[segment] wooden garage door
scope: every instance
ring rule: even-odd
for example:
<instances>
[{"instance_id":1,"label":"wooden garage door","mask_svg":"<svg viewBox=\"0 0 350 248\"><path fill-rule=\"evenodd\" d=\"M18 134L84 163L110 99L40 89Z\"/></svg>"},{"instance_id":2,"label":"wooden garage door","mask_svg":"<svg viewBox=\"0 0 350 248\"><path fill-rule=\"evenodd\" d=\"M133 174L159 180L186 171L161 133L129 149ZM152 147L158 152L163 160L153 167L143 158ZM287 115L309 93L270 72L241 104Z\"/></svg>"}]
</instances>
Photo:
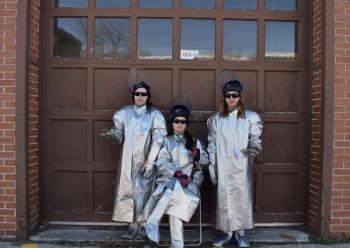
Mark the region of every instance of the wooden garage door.
<instances>
[{"instance_id":1,"label":"wooden garage door","mask_svg":"<svg viewBox=\"0 0 350 248\"><path fill-rule=\"evenodd\" d=\"M113 201L114 184L119 148L102 138L99 134L103 128L111 128L113 111L131 102L127 84L143 80L152 86L152 102L167 115L171 100L175 95L184 94L191 97L194 110L190 127L193 134L207 140L206 120L217 108L221 95L219 84L231 79L240 79L244 84L243 98L249 108L260 113L264 121L263 152L254 162L254 208L256 223L304 223L308 142L306 101L309 90L307 55L308 25L308 1L284 0L172 0L49 0L43 2L41 70L41 184L43 217L50 221L110 221ZM207 178L203 187L203 208L206 222L210 222L213 211L213 189Z\"/></svg>"}]
</instances>

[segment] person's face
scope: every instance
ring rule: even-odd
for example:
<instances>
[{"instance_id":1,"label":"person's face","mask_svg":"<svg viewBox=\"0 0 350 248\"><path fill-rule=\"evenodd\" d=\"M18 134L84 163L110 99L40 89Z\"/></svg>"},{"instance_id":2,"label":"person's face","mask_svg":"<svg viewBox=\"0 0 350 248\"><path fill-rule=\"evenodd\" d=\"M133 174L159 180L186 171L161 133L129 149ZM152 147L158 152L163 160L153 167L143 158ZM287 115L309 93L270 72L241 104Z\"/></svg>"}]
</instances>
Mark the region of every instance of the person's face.
<instances>
[{"instance_id":1,"label":"person's face","mask_svg":"<svg viewBox=\"0 0 350 248\"><path fill-rule=\"evenodd\" d=\"M185 131L187 126L187 122L185 117L177 116L179 117L175 117L172 123L172 126L174 130L175 135L176 134L184 134Z\"/></svg>"},{"instance_id":2,"label":"person's face","mask_svg":"<svg viewBox=\"0 0 350 248\"><path fill-rule=\"evenodd\" d=\"M138 88L134 93L134 102L137 107L141 107L141 106L145 105L148 98L147 90L144 88Z\"/></svg>"},{"instance_id":3,"label":"person's face","mask_svg":"<svg viewBox=\"0 0 350 248\"><path fill-rule=\"evenodd\" d=\"M231 109L236 108L239 101L241 99L240 94L239 92L234 91L230 91L226 93L225 93L224 97L229 109Z\"/></svg>"}]
</instances>

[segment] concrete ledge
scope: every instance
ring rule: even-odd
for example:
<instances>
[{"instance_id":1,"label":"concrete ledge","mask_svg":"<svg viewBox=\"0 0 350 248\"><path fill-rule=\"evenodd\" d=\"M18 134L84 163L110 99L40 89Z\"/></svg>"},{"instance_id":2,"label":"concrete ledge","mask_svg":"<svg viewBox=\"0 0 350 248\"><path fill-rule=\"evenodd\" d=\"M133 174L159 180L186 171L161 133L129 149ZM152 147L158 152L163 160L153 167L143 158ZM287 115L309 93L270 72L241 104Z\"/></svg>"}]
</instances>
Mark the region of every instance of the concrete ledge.
<instances>
[{"instance_id":1,"label":"concrete ledge","mask_svg":"<svg viewBox=\"0 0 350 248\"><path fill-rule=\"evenodd\" d=\"M120 241L124 241L121 236L125 233L125 228L120 228L114 229L110 227L94 227L72 226L52 226L46 229L43 229L30 237L30 240L37 242L72 242L76 243L83 242L97 242ZM248 238L253 243L307 243L311 241L310 235L304 231L302 227L259 227L248 231ZM195 229L189 230L194 227L185 227L185 239L188 241L195 241L199 240L199 231ZM214 228L204 227L203 230L203 241L211 242L218 233ZM165 226L161 232L162 240L169 240L169 232Z\"/></svg>"}]
</instances>

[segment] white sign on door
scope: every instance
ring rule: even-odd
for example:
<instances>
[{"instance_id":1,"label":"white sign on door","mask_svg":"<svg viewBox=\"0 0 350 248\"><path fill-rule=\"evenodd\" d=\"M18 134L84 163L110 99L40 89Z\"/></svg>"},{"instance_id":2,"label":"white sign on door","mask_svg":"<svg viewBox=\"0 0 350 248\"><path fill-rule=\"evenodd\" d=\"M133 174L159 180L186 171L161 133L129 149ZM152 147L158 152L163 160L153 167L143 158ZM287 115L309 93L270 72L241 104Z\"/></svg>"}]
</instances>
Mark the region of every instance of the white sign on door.
<instances>
[{"instance_id":1,"label":"white sign on door","mask_svg":"<svg viewBox=\"0 0 350 248\"><path fill-rule=\"evenodd\" d=\"M197 57L198 57L199 53L199 51L197 50L181 50L180 58L183 59L189 59L187 60L193 59Z\"/></svg>"}]
</instances>

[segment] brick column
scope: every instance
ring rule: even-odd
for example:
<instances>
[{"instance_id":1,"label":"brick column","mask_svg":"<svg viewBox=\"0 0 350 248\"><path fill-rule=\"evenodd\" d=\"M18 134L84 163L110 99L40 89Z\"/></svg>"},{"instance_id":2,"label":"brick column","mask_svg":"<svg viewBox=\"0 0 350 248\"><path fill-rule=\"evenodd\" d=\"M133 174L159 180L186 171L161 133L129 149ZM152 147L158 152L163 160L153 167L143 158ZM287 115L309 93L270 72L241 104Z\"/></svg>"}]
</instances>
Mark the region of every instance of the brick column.
<instances>
[{"instance_id":1,"label":"brick column","mask_svg":"<svg viewBox=\"0 0 350 248\"><path fill-rule=\"evenodd\" d=\"M28 140L29 152L28 156L29 176L29 186L30 226L30 230L32 230L38 225L39 219L39 197L38 152L38 100L38 87L39 79L38 75L39 67L39 40L40 0L31 0L30 13L30 34L29 57L29 87L28 92L29 96L28 101Z\"/></svg>"},{"instance_id":2,"label":"brick column","mask_svg":"<svg viewBox=\"0 0 350 248\"><path fill-rule=\"evenodd\" d=\"M16 228L16 189L15 176L16 174L15 159L15 90L16 84L15 79L16 33L17 0L0 1L0 236L4 237L11 236L15 236Z\"/></svg>"},{"instance_id":3,"label":"brick column","mask_svg":"<svg viewBox=\"0 0 350 248\"><path fill-rule=\"evenodd\" d=\"M38 225L39 216L38 205L38 195L39 189L38 184L38 72L39 38L39 18L40 0L8 0L0 1L0 238L20 236L24 237ZM18 37L19 25L24 33L30 33L29 44L26 43L25 35ZM29 20L25 20L19 13L28 13ZM22 147L18 147L18 139L22 142ZM22 97L22 105L17 104ZM18 126L18 120L24 122ZM26 72L20 76L19 72ZM22 179L24 183L18 184ZM18 185L24 186L18 189ZM21 116L24 112L25 116Z\"/></svg>"},{"instance_id":4,"label":"brick column","mask_svg":"<svg viewBox=\"0 0 350 248\"><path fill-rule=\"evenodd\" d=\"M320 233L321 218L322 186L322 137L323 117L322 113L323 107L323 93L322 95L323 88L324 76L323 72L324 66L323 62L324 58L324 0L313 0L312 9L312 89L312 117L311 130L312 134L311 155L309 178L309 200L308 223L309 228L316 233Z\"/></svg>"},{"instance_id":5,"label":"brick column","mask_svg":"<svg viewBox=\"0 0 350 248\"><path fill-rule=\"evenodd\" d=\"M335 0L335 67L334 90L334 130L332 180L331 185L332 189L331 202L331 209L330 214L331 218L330 231L332 235L337 237L346 236L350 236L350 1L342 0Z\"/></svg>"}]
</instances>

